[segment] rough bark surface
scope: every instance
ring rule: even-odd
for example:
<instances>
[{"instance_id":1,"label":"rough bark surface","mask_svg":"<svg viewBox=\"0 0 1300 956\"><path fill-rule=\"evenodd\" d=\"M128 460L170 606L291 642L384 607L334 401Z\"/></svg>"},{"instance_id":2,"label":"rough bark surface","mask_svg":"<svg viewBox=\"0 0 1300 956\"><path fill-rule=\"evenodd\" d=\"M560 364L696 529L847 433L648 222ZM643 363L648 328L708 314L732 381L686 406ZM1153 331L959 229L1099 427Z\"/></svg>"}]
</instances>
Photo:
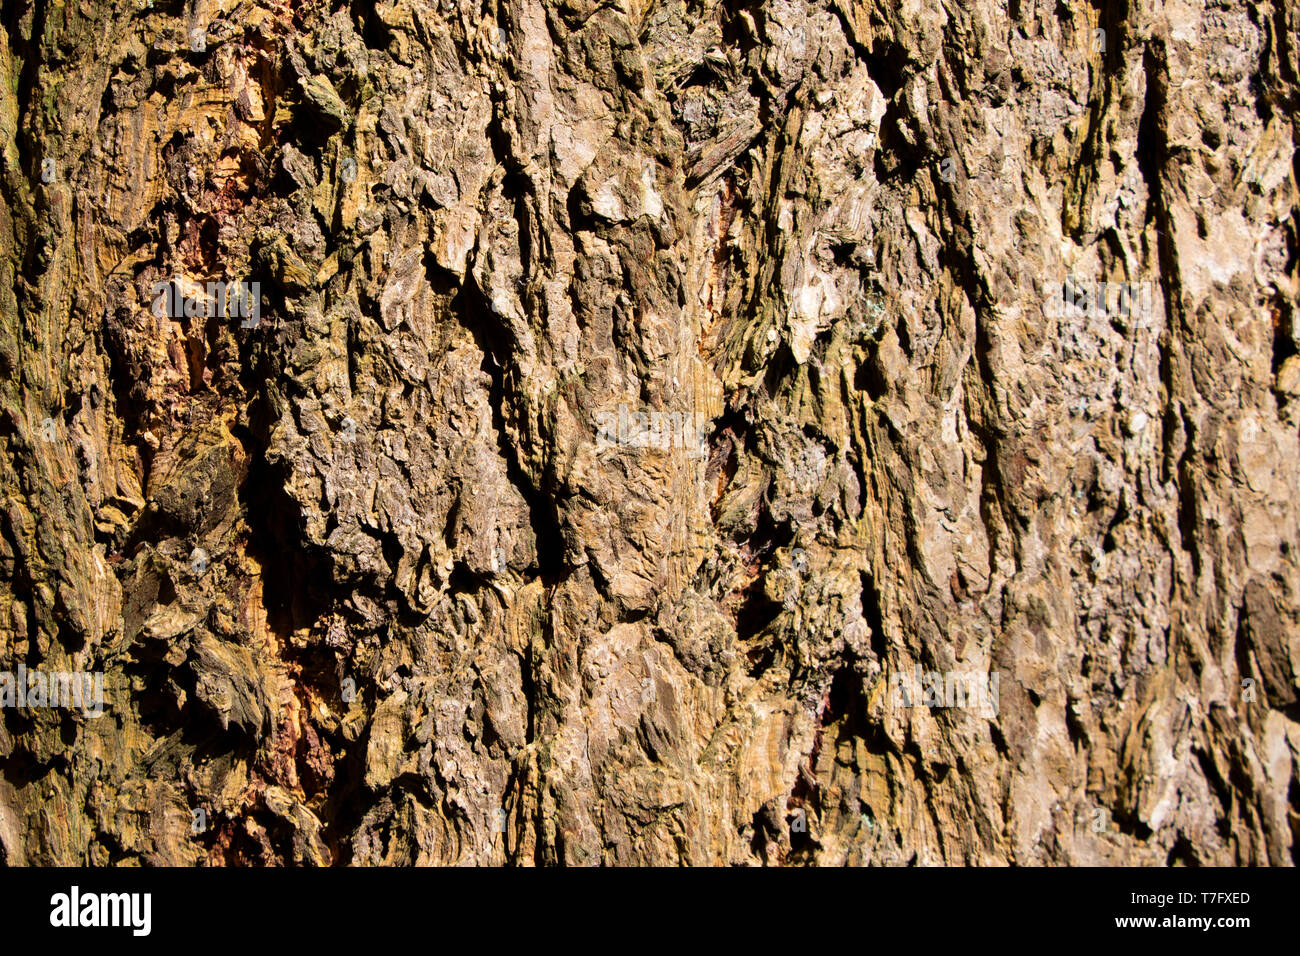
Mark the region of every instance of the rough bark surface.
<instances>
[{"instance_id":1,"label":"rough bark surface","mask_svg":"<svg viewBox=\"0 0 1300 956\"><path fill-rule=\"evenodd\" d=\"M0 667L104 673L104 711L6 706L0 719L0 861L15 864L1293 864L1300 843L1300 350L1296 138L1300 87L1296 0L1006 0L400 0L390 3L4 1L0 45ZM176 276L187 291L238 278L261 284L261 324L155 312L152 289ZM1071 282L1149 283L1155 294L1140 315L1052 307L1045 288ZM992 707L933 706L900 689L932 672L990 681Z\"/></svg>"}]
</instances>

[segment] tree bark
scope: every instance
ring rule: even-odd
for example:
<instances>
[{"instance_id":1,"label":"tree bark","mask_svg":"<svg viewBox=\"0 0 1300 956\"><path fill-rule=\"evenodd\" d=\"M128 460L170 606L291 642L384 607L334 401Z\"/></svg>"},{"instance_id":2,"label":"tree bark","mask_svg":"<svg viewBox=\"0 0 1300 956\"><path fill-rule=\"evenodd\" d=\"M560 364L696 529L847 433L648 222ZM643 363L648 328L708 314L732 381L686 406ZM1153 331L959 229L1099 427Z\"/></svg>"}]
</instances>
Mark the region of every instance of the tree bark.
<instances>
[{"instance_id":1,"label":"tree bark","mask_svg":"<svg viewBox=\"0 0 1300 956\"><path fill-rule=\"evenodd\" d=\"M1296 3L931 0L402 0L379 4L219 0L58 3L3 3L0 110L0 665L12 674L102 674L102 708L7 703L0 715L0 859L9 864L1294 864L1300 832L1300 355L1295 118L1299 101Z\"/></svg>"}]
</instances>

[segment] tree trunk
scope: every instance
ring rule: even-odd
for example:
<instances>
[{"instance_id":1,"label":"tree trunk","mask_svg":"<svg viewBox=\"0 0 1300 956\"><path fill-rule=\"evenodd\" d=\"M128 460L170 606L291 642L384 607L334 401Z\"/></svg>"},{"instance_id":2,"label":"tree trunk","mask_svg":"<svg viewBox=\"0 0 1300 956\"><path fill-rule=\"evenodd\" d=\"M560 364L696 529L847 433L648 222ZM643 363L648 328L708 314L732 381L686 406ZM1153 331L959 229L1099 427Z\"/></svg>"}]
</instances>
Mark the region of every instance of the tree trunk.
<instances>
[{"instance_id":1,"label":"tree trunk","mask_svg":"<svg viewBox=\"0 0 1300 956\"><path fill-rule=\"evenodd\" d=\"M1293 864L1300 844L1300 449L1296 117L1300 96L1296 1L1093 4L1082 0L743 0L398 0L390 4L215 0L60 3L3 3L0 368L0 860L14 864Z\"/></svg>"}]
</instances>

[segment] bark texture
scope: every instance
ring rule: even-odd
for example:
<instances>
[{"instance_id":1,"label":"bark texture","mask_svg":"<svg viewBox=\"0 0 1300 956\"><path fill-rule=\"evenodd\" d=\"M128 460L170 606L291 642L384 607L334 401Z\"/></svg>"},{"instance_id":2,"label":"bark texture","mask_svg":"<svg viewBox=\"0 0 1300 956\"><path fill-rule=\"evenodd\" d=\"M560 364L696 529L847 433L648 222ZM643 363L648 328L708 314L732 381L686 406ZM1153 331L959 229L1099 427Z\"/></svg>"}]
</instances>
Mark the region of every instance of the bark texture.
<instances>
[{"instance_id":1,"label":"bark texture","mask_svg":"<svg viewBox=\"0 0 1300 956\"><path fill-rule=\"evenodd\" d=\"M104 712L7 705L0 716L0 859L10 864L1294 864L1300 835L1300 436L1296 120L1300 91L1296 0L616 0L4 2L0 61L0 661L7 670L104 673ZM173 280L192 298L218 280L260 283L261 324L151 308L156 283ZM1138 311L1055 305L1050 288L1145 282L1154 293ZM918 698L912 679L940 673L992 688L986 707Z\"/></svg>"}]
</instances>

